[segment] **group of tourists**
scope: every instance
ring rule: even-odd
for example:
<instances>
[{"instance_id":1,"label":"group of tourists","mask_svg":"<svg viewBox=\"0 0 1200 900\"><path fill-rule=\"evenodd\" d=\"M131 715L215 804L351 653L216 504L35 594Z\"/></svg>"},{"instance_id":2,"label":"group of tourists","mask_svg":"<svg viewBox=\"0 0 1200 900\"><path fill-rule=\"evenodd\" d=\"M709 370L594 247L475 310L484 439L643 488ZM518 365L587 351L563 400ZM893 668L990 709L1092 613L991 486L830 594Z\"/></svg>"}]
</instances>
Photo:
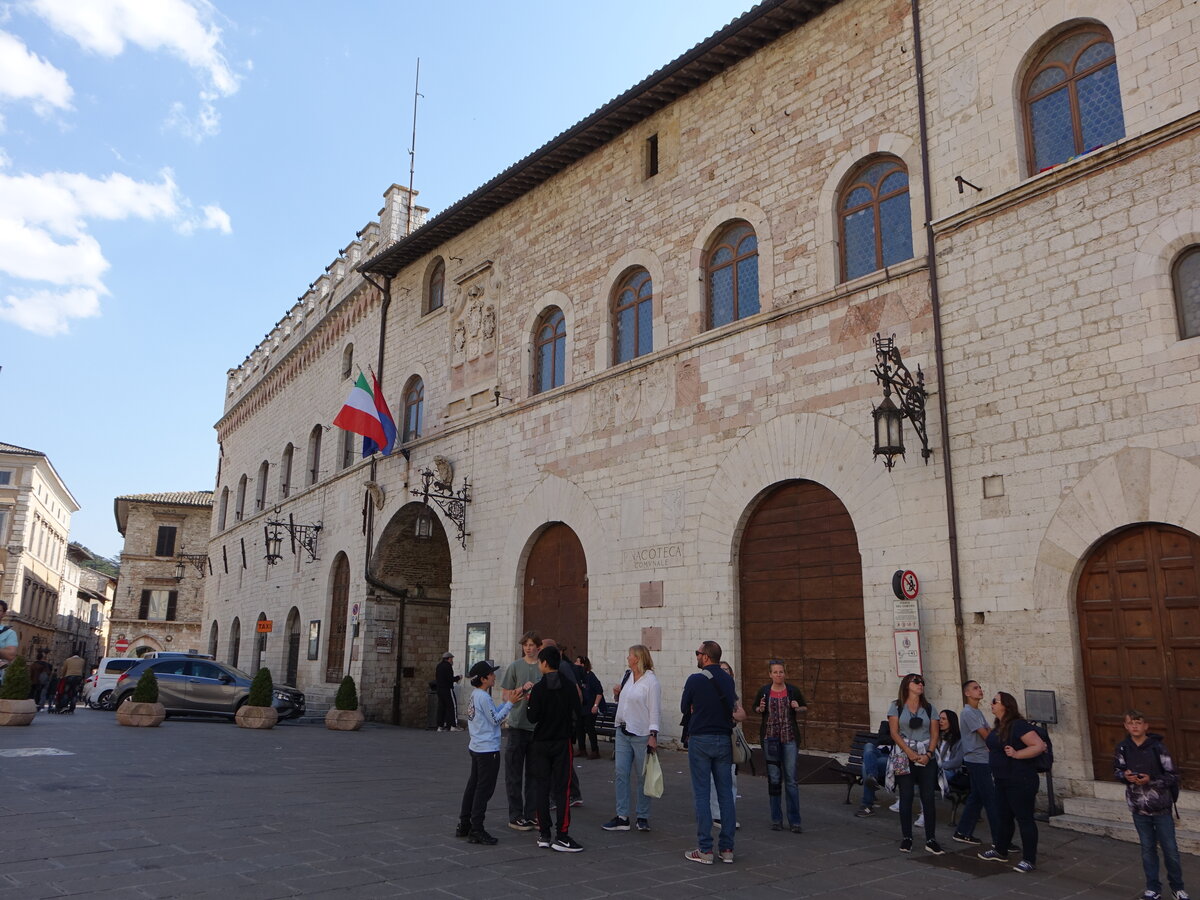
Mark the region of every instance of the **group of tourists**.
<instances>
[{"instance_id":1,"label":"group of tourists","mask_svg":"<svg viewBox=\"0 0 1200 900\"><path fill-rule=\"evenodd\" d=\"M978 852L979 859L1011 865L1020 874L1036 870L1039 834L1034 814L1040 772L1049 768L1051 750L1043 731L1023 717L1014 695L1000 690L991 695L990 717L983 711L984 688L974 679L962 684L962 712L937 709L927 696L924 676L912 672L903 677L878 734L864 749L861 818L875 815L877 791L894 792L901 830L900 852L912 853L914 825L924 831L924 851L937 856L945 852L937 840L937 798L957 789L968 794L952 841L981 847L975 830L982 816L988 820L992 845ZM521 637L522 657L506 668L501 685L504 700L498 707L490 696L498 666L479 661L468 674L474 689L468 715L472 766L456 833L474 843L498 843L484 828L484 816L500 771L501 723L509 723L503 751L509 827L518 831L538 831L537 846L565 852L583 850L570 832L570 809L583 803L573 762L575 742L582 757L591 738L590 758L598 757L594 723L604 701L603 689L586 657L564 658L555 644L530 631ZM703 641L695 652L697 669L685 682L679 704L695 810L697 843L684 857L699 864L733 863L737 822L734 744L747 713L738 696L733 672L715 641ZM1180 780L1161 738L1149 732L1144 715L1131 709L1124 720L1128 737L1115 749L1114 772L1125 788L1141 843L1147 887L1142 900L1160 900L1158 848L1162 848L1173 898L1187 900L1170 809ZM639 644L628 648L624 677L611 689L615 702L615 815L601 826L606 831L649 831L653 797L646 793L647 758L657 754L663 696L649 648ZM808 710L803 691L788 682L783 660L768 662L769 682L757 690L751 708L759 717L772 830L803 834L797 778L801 715ZM914 819L914 804L919 796L921 813Z\"/></svg>"}]
</instances>

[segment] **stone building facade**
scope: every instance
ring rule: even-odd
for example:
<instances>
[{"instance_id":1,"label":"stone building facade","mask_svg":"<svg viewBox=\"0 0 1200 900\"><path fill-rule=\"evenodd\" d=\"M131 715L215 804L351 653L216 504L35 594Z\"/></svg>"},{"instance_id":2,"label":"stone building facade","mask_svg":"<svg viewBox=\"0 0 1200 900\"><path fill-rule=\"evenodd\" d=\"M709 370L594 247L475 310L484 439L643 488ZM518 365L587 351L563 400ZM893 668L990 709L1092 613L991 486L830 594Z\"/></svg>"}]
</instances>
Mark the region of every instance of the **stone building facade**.
<instances>
[{"instance_id":1,"label":"stone building facade","mask_svg":"<svg viewBox=\"0 0 1200 900\"><path fill-rule=\"evenodd\" d=\"M206 577L212 573L207 544L212 518L212 491L144 493L117 497L113 504L117 528L125 540L120 557L120 573L109 623L107 656L140 656L149 651L204 652L200 621L204 606Z\"/></svg>"},{"instance_id":2,"label":"stone building facade","mask_svg":"<svg viewBox=\"0 0 1200 900\"><path fill-rule=\"evenodd\" d=\"M19 633L19 652L29 660L46 657L58 662L52 655L57 648L56 630L64 569L69 565L67 557L71 515L79 510L79 505L57 472L45 453L0 442L0 598L9 605L10 615L7 623Z\"/></svg>"},{"instance_id":3,"label":"stone building facade","mask_svg":"<svg viewBox=\"0 0 1200 900\"><path fill-rule=\"evenodd\" d=\"M1200 661L1200 375L1200 190L1193 169L1200 123L1200 6L1172 0L1020 0L1005 4L768 0L409 235L395 238L390 209L408 197L394 186L379 225L351 245L228 380L210 557L218 567L204 616L211 650L234 659L256 619L287 623L256 650L313 694L354 673L372 718L424 725L425 685L442 650L508 661L531 626L589 656L606 685L618 679L629 644L648 644L669 697L693 668L695 643L708 637L724 644L745 693L765 680L765 659L779 656L811 699L805 745L832 752L882 717L904 671L923 670L936 703L956 708L965 675L1044 707L1053 691L1058 782L1075 794L1097 793L1123 707L1141 705L1168 731L1189 785L1200 784L1200 717L1192 675ZM872 456L875 336L892 337L909 370L926 375L929 463L909 428L906 457L889 470ZM374 366L402 432L402 453L359 460L355 440L328 429L360 367ZM270 522L321 526L314 543L265 561ZM906 569L918 576L915 610L895 597L893 577ZM462 501L424 505L425 471ZM446 509L466 509L463 533Z\"/></svg>"}]
</instances>

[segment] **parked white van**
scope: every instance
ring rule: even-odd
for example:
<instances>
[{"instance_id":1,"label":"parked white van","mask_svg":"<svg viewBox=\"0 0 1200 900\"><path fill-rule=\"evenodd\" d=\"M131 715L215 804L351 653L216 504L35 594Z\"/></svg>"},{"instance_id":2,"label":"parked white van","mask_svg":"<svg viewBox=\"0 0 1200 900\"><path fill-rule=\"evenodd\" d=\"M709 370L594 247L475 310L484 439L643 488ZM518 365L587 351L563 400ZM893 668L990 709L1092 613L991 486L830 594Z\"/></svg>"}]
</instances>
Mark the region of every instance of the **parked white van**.
<instances>
[{"instance_id":1,"label":"parked white van","mask_svg":"<svg viewBox=\"0 0 1200 900\"><path fill-rule=\"evenodd\" d=\"M112 692L120 675L142 660L135 657L107 657L101 659L95 672L84 681L82 697L89 706L96 709L107 708Z\"/></svg>"}]
</instances>

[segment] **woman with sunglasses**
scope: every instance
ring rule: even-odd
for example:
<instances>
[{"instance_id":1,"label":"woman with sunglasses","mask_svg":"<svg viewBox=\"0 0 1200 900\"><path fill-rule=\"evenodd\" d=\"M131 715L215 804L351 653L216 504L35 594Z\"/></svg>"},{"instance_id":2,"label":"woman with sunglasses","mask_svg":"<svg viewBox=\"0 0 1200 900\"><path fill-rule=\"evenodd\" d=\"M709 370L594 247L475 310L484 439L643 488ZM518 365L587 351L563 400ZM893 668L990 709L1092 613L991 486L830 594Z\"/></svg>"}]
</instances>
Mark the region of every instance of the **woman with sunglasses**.
<instances>
[{"instance_id":1,"label":"woman with sunglasses","mask_svg":"<svg viewBox=\"0 0 1200 900\"><path fill-rule=\"evenodd\" d=\"M785 666L783 660L771 659L768 664L770 683L758 688L753 707L761 716L761 733L767 768L769 803L773 831L783 831L783 813L781 795L786 794L788 824L792 833L802 833L796 772L800 731L796 715L807 710L807 703L800 689L786 682Z\"/></svg>"},{"instance_id":2,"label":"woman with sunglasses","mask_svg":"<svg viewBox=\"0 0 1200 900\"><path fill-rule=\"evenodd\" d=\"M894 745L889 764L889 779L894 779L900 799L899 811L902 831L901 852L908 853L912 848L913 807L914 791L919 789L923 812L926 851L937 856L945 853L936 840L936 818L935 793L938 782L938 766L936 753L939 740L939 711L926 699L924 677L910 672L901 681L897 699L890 704L887 716Z\"/></svg>"},{"instance_id":3,"label":"woman with sunglasses","mask_svg":"<svg viewBox=\"0 0 1200 900\"><path fill-rule=\"evenodd\" d=\"M1027 873L1035 870L1038 845L1038 831L1034 816L1035 800L1039 785L1035 761L1046 749L1046 745L1032 725L1022 717L1016 699L1010 694L997 691L992 700L992 711L995 716L995 726L986 739L995 787L999 830L993 848L978 854L980 859L1002 863L1007 861L1015 825L1019 827L1023 849L1022 858L1013 868L1016 872Z\"/></svg>"}]
</instances>

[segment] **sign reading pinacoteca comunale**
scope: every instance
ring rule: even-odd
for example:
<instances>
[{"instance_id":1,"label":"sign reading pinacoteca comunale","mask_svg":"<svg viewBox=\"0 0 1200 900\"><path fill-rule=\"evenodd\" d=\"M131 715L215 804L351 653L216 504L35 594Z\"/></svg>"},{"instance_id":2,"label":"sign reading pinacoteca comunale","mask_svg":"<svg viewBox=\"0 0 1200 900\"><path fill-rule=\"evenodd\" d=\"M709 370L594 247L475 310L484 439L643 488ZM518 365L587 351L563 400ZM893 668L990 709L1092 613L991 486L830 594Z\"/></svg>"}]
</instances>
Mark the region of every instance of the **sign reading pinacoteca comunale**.
<instances>
[{"instance_id":1,"label":"sign reading pinacoteca comunale","mask_svg":"<svg viewBox=\"0 0 1200 900\"><path fill-rule=\"evenodd\" d=\"M642 570L679 566L683 565L683 547L682 543L667 544L646 546L624 551L626 563L625 569Z\"/></svg>"}]
</instances>

